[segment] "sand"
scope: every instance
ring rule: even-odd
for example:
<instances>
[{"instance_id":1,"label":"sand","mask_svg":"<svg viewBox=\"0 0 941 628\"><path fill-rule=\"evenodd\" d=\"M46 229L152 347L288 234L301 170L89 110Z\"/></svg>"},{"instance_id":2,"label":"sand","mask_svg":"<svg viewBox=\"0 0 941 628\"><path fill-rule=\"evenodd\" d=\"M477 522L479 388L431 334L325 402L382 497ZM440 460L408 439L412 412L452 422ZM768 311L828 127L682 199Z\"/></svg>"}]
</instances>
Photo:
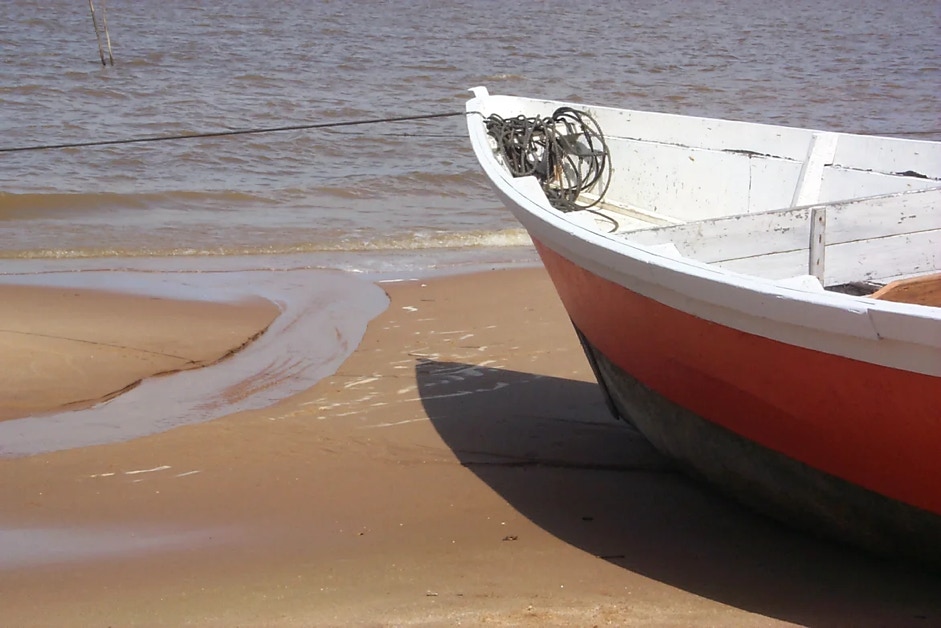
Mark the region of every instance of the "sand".
<instances>
[{"instance_id":1,"label":"sand","mask_svg":"<svg viewBox=\"0 0 941 628\"><path fill-rule=\"evenodd\" d=\"M146 377L206 366L222 359L239 349L263 331L281 311L273 303L261 299L239 304L174 300L90 290L65 289L39 286L1 286L0 299L0 421L69 408L86 407L129 389Z\"/></svg>"},{"instance_id":2,"label":"sand","mask_svg":"<svg viewBox=\"0 0 941 628\"><path fill-rule=\"evenodd\" d=\"M795 532L739 507L674 470L628 427L609 418L602 398L547 276L538 268L383 284L392 300L336 374L275 405L124 442L0 460L0 625L96 626L527 625L902 625L925 626L941 623L941 578ZM271 313L263 304L195 304L162 300L157 308L147 298L57 290L19 297L18 315L30 334L4 334L2 406L23 414L102 397L151 372L212 362L264 329ZM79 316L59 317L42 303L47 299L82 299L90 308ZM106 339L109 346L132 347L140 353L82 353ZM114 311L137 306L139 316L120 316L123 332L115 337ZM8 317L13 292L0 288L0 317ZM154 354L166 354L183 361L162 364ZM192 326L203 317L213 322L206 331ZM210 330L221 338L210 350ZM113 373L128 370L124 383ZM153 333L166 324L161 341Z\"/></svg>"}]
</instances>

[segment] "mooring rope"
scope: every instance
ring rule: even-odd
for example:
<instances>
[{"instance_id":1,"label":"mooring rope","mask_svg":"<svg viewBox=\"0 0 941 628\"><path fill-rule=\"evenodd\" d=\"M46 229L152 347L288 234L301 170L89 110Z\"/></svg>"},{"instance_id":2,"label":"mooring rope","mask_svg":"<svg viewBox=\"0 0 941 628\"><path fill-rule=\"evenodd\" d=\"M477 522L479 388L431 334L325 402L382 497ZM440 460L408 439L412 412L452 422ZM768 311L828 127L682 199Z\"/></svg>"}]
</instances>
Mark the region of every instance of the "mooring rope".
<instances>
[{"instance_id":1,"label":"mooring rope","mask_svg":"<svg viewBox=\"0 0 941 628\"><path fill-rule=\"evenodd\" d=\"M6 153L74 148L95 147L139 143L208 138L302 130L331 128L373 124L425 120L452 117L463 116L465 112L449 112L447 113L425 114L395 117L290 125L282 126L174 135L156 136L122 139L12 147L0 147L0 153Z\"/></svg>"}]
</instances>

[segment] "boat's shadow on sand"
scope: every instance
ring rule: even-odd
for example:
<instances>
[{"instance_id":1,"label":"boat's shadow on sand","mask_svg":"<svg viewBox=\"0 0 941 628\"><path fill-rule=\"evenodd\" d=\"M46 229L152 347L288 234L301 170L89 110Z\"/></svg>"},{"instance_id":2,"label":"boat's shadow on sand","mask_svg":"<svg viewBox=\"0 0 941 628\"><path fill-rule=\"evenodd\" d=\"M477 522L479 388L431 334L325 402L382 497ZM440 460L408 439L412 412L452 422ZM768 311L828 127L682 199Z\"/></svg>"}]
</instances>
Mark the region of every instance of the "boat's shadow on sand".
<instances>
[{"instance_id":1,"label":"boat's shadow on sand","mask_svg":"<svg viewBox=\"0 0 941 628\"><path fill-rule=\"evenodd\" d=\"M792 530L745 509L672 469L630 426L611 420L596 384L451 362L423 361L415 367L423 405L440 436L466 466L528 519L567 543L624 568L690 592L755 613L807 625L941 625L941 577L909 566L892 564L845 547Z\"/></svg>"}]
</instances>

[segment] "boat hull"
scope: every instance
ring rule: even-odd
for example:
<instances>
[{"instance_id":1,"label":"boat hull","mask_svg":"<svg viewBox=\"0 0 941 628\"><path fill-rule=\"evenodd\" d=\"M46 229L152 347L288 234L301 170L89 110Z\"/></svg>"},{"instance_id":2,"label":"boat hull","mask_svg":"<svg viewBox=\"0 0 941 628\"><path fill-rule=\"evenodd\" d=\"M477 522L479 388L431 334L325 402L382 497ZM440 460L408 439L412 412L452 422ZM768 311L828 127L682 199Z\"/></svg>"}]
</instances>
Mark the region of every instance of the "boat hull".
<instances>
[{"instance_id":1,"label":"boat hull","mask_svg":"<svg viewBox=\"0 0 941 628\"><path fill-rule=\"evenodd\" d=\"M615 413L634 424L660 451L739 500L798 526L887 555L903 556L941 567L941 502L936 482L941 476L941 462L932 445L941 439L941 387L936 377L879 366L763 338L690 315L635 292L586 270L537 239L536 246L580 337Z\"/></svg>"},{"instance_id":2,"label":"boat hull","mask_svg":"<svg viewBox=\"0 0 941 628\"><path fill-rule=\"evenodd\" d=\"M744 501L802 526L888 554L909 556L941 566L941 308L840 294L823 286L941 272L936 205L941 190L941 144L579 105L491 94L480 86L467 104L469 137L478 160L498 195L529 233L586 348L615 414L633 421L660 450ZM577 158L556 170L519 168L515 130L491 132L491 122L553 117L560 107L582 109L604 130L604 163L615 163L604 186L581 190L581 200L604 199L585 213L553 203L586 157L597 157L595 138L560 147ZM522 142L531 150L522 163L550 163L539 142Z\"/></svg>"},{"instance_id":3,"label":"boat hull","mask_svg":"<svg viewBox=\"0 0 941 628\"><path fill-rule=\"evenodd\" d=\"M688 472L716 486L732 497L766 514L817 535L825 536L890 557L903 557L941 568L941 522L937 515L887 498L815 469L741 437L696 415L648 388L610 361L579 332L586 354L607 394L609 403L618 416L632 423L660 452L681 464Z\"/></svg>"}]
</instances>

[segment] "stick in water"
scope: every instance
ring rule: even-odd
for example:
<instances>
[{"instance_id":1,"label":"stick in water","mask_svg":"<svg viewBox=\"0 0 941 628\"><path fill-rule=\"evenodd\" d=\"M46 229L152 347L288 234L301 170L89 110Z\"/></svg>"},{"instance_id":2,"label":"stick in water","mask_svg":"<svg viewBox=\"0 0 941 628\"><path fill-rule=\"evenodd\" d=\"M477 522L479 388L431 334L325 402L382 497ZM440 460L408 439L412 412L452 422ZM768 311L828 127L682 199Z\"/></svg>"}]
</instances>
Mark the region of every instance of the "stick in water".
<instances>
[{"instance_id":1,"label":"stick in water","mask_svg":"<svg viewBox=\"0 0 941 628\"><path fill-rule=\"evenodd\" d=\"M114 62L107 21L107 12L106 1L102 0L101 5L103 24L106 40L110 65L113 66Z\"/></svg>"},{"instance_id":2,"label":"stick in water","mask_svg":"<svg viewBox=\"0 0 941 628\"><path fill-rule=\"evenodd\" d=\"M106 64L101 41L97 20L95 16L95 11L93 3L93 0L89 0L89 4L97 41L98 45L98 48L102 65L105 66Z\"/></svg>"}]
</instances>

